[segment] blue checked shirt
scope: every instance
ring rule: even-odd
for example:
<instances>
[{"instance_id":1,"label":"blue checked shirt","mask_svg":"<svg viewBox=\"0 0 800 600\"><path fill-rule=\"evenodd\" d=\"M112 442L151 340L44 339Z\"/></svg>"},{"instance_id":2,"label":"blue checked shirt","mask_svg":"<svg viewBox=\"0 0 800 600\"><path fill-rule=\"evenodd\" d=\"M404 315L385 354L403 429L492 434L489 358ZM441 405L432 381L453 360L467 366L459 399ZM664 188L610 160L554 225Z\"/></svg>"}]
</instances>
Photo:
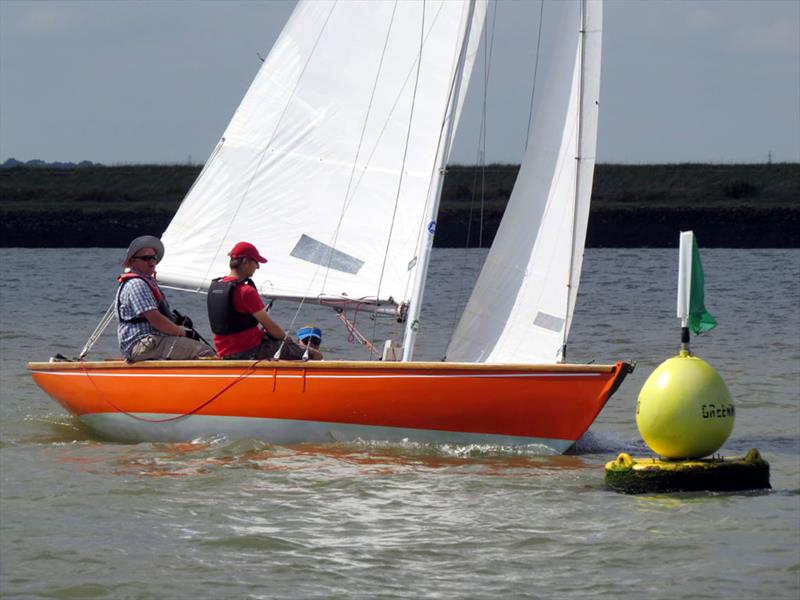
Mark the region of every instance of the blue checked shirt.
<instances>
[{"instance_id":1,"label":"blue checked shirt","mask_svg":"<svg viewBox=\"0 0 800 600\"><path fill-rule=\"evenodd\" d=\"M116 302L119 309L117 315L118 319L132 319L150 310L158 310L158 304L149 286L140 278L129 280L118 288ZM138 323L125 323L120 320L118 324L118 337L121 354L127 359L131 358L130 351L137 341L147 335L164 335L146 321Z\"/></svg>"}]
</instances>

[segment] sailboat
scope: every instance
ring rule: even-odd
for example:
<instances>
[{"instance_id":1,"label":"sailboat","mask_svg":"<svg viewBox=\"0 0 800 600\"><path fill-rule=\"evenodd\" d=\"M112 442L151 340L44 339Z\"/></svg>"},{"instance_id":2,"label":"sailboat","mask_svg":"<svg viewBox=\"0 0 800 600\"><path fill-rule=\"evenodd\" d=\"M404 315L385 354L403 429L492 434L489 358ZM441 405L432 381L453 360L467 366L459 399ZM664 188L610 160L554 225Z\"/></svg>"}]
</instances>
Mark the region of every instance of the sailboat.
<instances>
[{"instance_id":1,"label":"sailboat","mask_svg":"<svg viewBox=\"0 0 800 600\"><path fill-rule=\"evenodd\" d=\"M159 267L159 282L170 287L204 294L213 278L227 272L227 249L244 239L267 251L270 263L254 277L260 293L270 300L320 304L344 314L348 308L388 316L405 325L402 342L388 340L385 360L338 361L151 361L132 364L119 360L28 363L34 379L43 390L103 438L129 442L190 440L205 436L251 437L274 443L367 440L529 446L566 452L587 430L631 368L627 363L580 365L566 363L566 346L578 290L593 176L599 90L602 13L601 0L571 0L547 5L558 24L547 77L529 128L529 143L503 221L442 362L414 361L415 338L424 325L420 313L444 175L487 14L487 0L364 1L312 0L299 2L204 167L162 237L168 252Z\"/></svg>"}]
</instances>

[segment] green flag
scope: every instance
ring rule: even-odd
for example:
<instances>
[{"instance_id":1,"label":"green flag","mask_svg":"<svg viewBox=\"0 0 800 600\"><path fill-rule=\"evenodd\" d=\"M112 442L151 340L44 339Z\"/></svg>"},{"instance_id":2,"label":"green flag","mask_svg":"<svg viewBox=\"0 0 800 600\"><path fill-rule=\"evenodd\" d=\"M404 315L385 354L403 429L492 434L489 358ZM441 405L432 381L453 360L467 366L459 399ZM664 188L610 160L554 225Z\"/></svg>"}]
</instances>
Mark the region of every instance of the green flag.
<instances>
[{"instance_id":1,"label":"green flag","mask_svg":"<svg viewBox=\"0 0 800 600\"><path fill-rule=\"evenodd\" d=\"M716 327L717 323L715 319L706 309L704 305L704 274L696 239L693 235L692 262L689 307L688 326L692 333L696 335L708 331Z\"/></svg>"}]
</instances>

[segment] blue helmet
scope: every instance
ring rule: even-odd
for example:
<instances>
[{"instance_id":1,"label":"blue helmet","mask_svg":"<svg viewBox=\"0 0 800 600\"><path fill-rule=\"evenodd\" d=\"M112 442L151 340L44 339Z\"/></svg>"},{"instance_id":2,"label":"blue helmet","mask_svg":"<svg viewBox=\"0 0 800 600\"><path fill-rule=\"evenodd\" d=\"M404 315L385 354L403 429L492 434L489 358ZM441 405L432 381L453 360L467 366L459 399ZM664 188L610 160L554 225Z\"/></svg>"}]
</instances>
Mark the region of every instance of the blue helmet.
<instances>
[{"instance_id":1,"label":"blue helmet","mask_svg":"<svg viewBox=\"0 0 800 600\"><path fill-rule=\"evenodd\" d=\"M322 334L321 329L311 326L307 326L302 328L297 331L297 335L300 340L304 341L308 338L313 337L317 337L318 343L321 342Z\"/></svg>"}]
</instances>

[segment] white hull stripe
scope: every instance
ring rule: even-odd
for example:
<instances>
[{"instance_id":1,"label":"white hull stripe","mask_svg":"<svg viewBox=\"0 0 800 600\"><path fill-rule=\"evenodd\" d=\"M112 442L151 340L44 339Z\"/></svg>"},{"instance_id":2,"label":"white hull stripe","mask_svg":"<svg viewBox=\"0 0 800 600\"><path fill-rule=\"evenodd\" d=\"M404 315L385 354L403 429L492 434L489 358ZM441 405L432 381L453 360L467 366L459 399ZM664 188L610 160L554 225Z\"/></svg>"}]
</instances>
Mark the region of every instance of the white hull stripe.
<instances>
[{"instance_id":1,"label":"white hull stripe","mask_svg":"<svg viewBox=\"0 0 800 600\"><path fill-rule=\"evenodd\" d=\"M372 375L324 375L318 374L298 375L280 374L276 375L264 374L244 374L240 373L224 374L134 373L117 373L77 371L73 372L41 371L37 375L109 377L124 378L128 377L137 378L192 378L196 379L209 378L237 379L242 378L271 379L277 378L282 379L422 379L468 379L501 378L572 378L598 377L606 374L594 373L540 373L476 374L440 374L418 375L414 374Z\"/></svg>"},{"instance_id":2,"label":"white hull stripe","mask_svg":"<svg viewBox=\"0 0 800 600\"><path fill-rule=\"evenodd\" d=\"M97 413L79 416L82 422L102 436L112 440L128 442L177 442L224 436L230 439L256 439L275 444L295 444L309 442L344 442L363 441L474 444L489 444L503 446L529 446L537 453L563 453L573 445L573 440L541 438L507 435L392 427L281 419L194 415L167 422L148 422L135 419L121 413ZM142 419L164 419L174 415L138 413L134 415Z\"/></svg>"}]
</instances>

